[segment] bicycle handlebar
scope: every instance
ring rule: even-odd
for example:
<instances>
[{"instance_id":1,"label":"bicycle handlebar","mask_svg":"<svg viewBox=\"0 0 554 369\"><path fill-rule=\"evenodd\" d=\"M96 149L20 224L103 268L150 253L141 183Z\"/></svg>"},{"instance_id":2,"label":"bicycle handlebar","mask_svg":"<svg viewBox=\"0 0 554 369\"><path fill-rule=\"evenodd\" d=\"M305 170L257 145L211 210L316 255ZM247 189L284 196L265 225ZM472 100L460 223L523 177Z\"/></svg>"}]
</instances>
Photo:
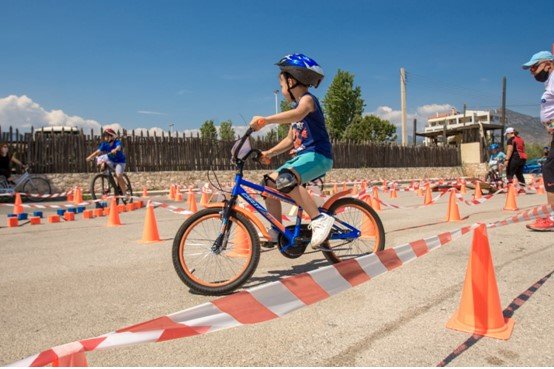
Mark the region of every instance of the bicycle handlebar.
<instances>
[{"instance_id":1,"label":"bicycle handlebar","mask_svg":"<svg viewBox=\"0 0 554 369\"><path fill-rule=\"evenodd\" d=\"M249 127L241 139L234 153L233 158L235 162L237 159L237 155L248 138L254 131L251 127ZM257 152L256 160L258 158L259 158L261 151L257 149L253 149L242 160L245 161L252 153ZM261 119L257 122L262 126L266 125L265 124L265 119Z\"/></svg>"}]
</instances>

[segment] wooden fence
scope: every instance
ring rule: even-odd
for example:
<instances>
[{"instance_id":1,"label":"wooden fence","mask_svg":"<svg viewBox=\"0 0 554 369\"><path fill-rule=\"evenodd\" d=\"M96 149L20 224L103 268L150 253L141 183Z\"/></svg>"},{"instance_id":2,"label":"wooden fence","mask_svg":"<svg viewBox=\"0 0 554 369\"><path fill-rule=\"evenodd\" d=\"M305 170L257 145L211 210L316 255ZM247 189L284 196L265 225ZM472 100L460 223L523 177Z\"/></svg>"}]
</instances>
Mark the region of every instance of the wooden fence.
<instances>
[{"instance_id":1,"label":"wooden fence","mask_svg":"<svg viewBox=\"0 0 554 369\"><path fill-rule=\"evenodd\" d=\"M137 172L206 170L210 168L217 170L233 170L234 166L230 159L230 152L234 143L227 141L212 141L204 140L199 137L187 137L175 133L170 136L163 134L159 136L132 132L123 132L121 139L127 159L127 171ZM29 132L22 133L10 127L7 131L0 130L0 142L6 142L19 159L26 163L32 163L34 173L79 173L96 171L94 165L85 161L86 157L97 149L101 139L98 135L78 133L46 134ZM459 151L454 148L418 146L408 146L404 147L394 144L342 141L333 143L335 168L394 167L449 167L461 165ZM262 138L252 139L253 146L263 150L272 146L277 142L271 142ZM287 159L284 154L273 163L272 167L279 165ZM260 164L248 163L248 169L261 169Z\"/></svg>"}]
</instances>

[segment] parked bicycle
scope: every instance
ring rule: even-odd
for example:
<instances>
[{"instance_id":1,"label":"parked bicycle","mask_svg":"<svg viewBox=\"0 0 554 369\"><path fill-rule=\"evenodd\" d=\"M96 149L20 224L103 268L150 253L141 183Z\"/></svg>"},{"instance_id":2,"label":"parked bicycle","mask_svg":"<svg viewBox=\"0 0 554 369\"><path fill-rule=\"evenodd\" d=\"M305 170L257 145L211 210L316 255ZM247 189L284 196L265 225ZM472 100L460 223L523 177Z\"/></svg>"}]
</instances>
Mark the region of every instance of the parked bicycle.
<instances>
[{"instance_id":1,"label":"parked bicycle","mask_svg":"<svg viewBox=\"0 0 554 369\"><path fill-rule=\"evenodd\" d=\"M18 191L30 201L39 202L45 199L44 195L49 195L52 193L50 184L48 180L39 176L30 173L29 166L24 171L22 175L17 178L13 183L8 182L4 176L0 176L0 194L8 194L13 195Z\"/></svg>"},{"instance_id":2,"label":"parked bicycle","mask_svg":"<svg viewBox=\"0 0 554 369\"><path fill-rule=\"evenodd\" d=\"M116 202L119 203L119 200L125 204L132 200L133 193L130 181L127 175L123 173L123 176L127 186L127 192L125 193L120 187L114 175L114 171L107 163L107 155L101 155L97 157L96 164L101 172L95 175L91 181L90 186L90 192L93 200L102 199L108 196L116 196Z\"/></svg>"},{"instance_id":3,"label":"parked bicycle","mask_svg":"<svg viewBox=\"0 0 554 369\"><path fill-rule=\"evenodd\" d=\"M243 177L244 165L250 156L257 161L262 151L251 148L249 137L253 130L249 129L232 150L233 159L237 169L234 186L229 199L221 203L212 204L188 218L179 229L174 240L172 254L174 266L181 280L194 292L211 295L225 294L241 287L256 270L260 256L260 242L257 230L267 236L267 229L254 214L238 206L237 201L239 197L252 206L280 232L277 247L282 255L288 258L297 258L303 255L311 238L311 230L302 221L303 209L298 207L294 225L286 226L282 224L281 219L276 219L244 189L248 188L289 204L296 205L293 199L277 190L247 181ZM376 212L362 200L346 196L351 191L344 191L331 197L321 206L320 211L335 217L335 224L321 252L329 262L334 263L354 258L384 249L385 235L382 223Z\"/></svg>"}]
</instances>

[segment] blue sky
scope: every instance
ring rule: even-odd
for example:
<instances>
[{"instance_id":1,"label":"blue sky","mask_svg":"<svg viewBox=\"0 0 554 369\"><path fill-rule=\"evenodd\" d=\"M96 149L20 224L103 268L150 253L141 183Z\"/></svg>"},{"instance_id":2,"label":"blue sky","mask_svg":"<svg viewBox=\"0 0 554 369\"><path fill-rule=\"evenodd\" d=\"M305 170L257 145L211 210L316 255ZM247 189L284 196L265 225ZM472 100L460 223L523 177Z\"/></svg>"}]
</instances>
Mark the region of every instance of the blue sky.
<instances>
[{"instance_id":1,"label":"blue sky","mask_svg":"<svg viewBox=\"0 0 554 369\"><path fill-rule=\"evenodd\" d=\"M499 106L502 75L508 78L508 108L538 117L541 88L520 66L536 51L549 50L554 39L552 29L552 2L537 0L530 7L521 1L333 1L95 1L35 1L1 0L0 5L0 66L0 99L11 95L26 96L46 112L61 110L66 116L76 116L106 124L116 122L127 128L158 126L166 129L171 121L180 130L196 128L206 119L232 119L236 125L243 125L240 113L248 120L254 114L268 115L274 111L274 89L278 88L276 61L287 53L302 52L316 59L326 72L327 78L314 93L322 98L338 68L354 73L356 85L361 86L367 112L377 111L379 107L388 107L393 113L400 109L399 86L399 67L404 66L408 73L408 111L415 115L419 107L435 104L461 107L465 101L469 108ZM20 106L18 112L4 112L3 127L8 117L15 121L30 113Z\"/></svg>"}]
</instances>

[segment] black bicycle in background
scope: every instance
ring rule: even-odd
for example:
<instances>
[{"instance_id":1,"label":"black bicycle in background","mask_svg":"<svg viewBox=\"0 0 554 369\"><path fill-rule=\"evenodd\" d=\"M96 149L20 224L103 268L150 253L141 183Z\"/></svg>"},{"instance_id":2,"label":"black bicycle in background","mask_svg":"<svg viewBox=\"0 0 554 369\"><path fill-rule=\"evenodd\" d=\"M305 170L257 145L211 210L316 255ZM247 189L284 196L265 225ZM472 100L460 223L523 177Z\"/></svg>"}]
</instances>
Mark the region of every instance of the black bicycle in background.
<instances>
[{"instance_id":1,"label":"black bicycle in background","mask_svg":"<svg viewBox=\"0 0 554 369\"><path fill-rule=\"evenodd\" d=\"M116 202L119 203L119 201L126 204L132 200L133 193L131 184L128 177L124 172L123 176L127 186L127 193L121 189L115 177L113 169L104 161L99 158L97 165L100 171L101 172L94 176L90 184L90 192L93 200L103 199L109 196L116 196Z\"/></svg>"}]
</instances>

